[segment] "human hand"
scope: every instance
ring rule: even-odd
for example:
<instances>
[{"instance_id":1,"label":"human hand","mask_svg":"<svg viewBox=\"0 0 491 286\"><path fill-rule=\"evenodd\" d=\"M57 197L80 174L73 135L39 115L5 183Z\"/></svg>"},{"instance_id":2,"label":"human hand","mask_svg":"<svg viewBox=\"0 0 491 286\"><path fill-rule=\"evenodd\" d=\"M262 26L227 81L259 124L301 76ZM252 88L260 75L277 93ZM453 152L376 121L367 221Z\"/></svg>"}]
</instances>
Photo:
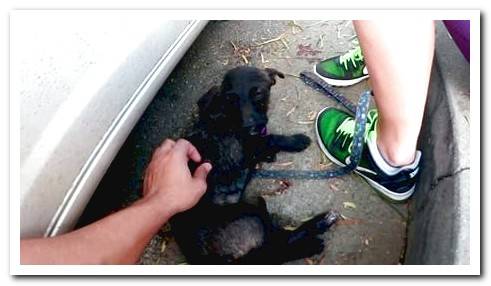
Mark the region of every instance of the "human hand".
<instances>
[{"instance_id":1,"label":"human hand","mask_svg":"<svg viewBox=\"0 0 491 286\"><path fill-rule=\"evenodd\" d=\"M199 166L192 175L188 167L188 162L190 159L197 163L201 161L201 156L196 148L189 142L181 138L176 142L167 138L155 151L145 173L143 192L144 198L150 197L154 197L158 198L161 204L166 206L173 214L187 210L195 205L205 192L207 187L206 178L212 167L210 163L204 163Z\"/></svg>"}]
</instances>

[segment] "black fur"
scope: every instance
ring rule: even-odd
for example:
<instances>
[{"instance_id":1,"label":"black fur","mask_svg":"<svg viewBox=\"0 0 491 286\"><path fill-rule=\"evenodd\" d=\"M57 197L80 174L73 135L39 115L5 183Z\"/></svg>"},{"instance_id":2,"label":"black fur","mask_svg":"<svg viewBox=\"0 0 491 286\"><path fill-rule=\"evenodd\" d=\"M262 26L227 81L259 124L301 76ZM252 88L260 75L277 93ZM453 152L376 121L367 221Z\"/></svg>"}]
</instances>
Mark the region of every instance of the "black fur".
<instances>
[{"instance_id":1,"label":"black fur","mask_svg":"<svg viewBox=\"0 0 491 286\"><path fill-rule=\"evenodd\" d=\"M265 128L268 122L267 113L271 86L275 84L275 77L285 78L282 73L273 69L259 69L251 67L238 67L227 72L220 87L213 87L198 101L199 118L186 139L196 146L205 161L210 161L213 167L207 179L208 190L198 204L190 210L175 216L171 221L172 227L176 240L190 264L279 264L291 260L313 255L323 250L323 240L316 237L325 231L337 220L337 215L333 213L322 214L307 222L294 231L288 231L280 228L273 224L267 210L264 200L260 197L258 206L239 201L254 171L255 165L260 162L273 162L278 151L299 152L308 147L311 141L307 136L299 133L291 136L265 134ZM191 164L191 169L197 167Z\"/></svg>"}]
</instances>

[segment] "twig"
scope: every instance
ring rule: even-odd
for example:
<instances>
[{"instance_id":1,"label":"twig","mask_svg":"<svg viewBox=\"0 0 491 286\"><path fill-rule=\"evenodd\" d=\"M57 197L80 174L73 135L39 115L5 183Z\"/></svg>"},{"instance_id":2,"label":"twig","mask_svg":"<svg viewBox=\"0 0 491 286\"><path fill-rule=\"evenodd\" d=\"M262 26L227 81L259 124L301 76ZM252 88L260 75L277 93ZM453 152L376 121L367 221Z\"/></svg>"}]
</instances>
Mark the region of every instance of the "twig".
<instances>
[{"instance_id":1,"label":"twig","mask_svg":"<svg viewBox=\"0 0 491 286\"><path fill-rule=\"evenodd\" d=\"M161 245L161 252L162 254L165 250L167 245L167 241L164 239Z\"/></svg>"},{"instance_id":2,"label":"twig","mask_svg":"<svg viewBox=\"0 0 491 286\"><path fill-rule=\"evenodd\" d=\"M289 96L289 95L286 96L280 99L280 101L286 101Z\"/></svg>"},{"instance_id":3,"label":"twig","mask_svg":"<svg viewBox=\"0 0 491 286\"><path fill-rule=\"evenodd\" d=\"M272 164L275 166L279 166L283 167L292 165L293 163L294 162L290 161L289 162L277 163Z\"/></svg>"},{"instance_id":4,"label":"twig","mask_svg":"<svg viewBox=\"0 0 491 286\"><path fill-rule=\"evenodd\" d=\"M319 21L309 25L304 26L304 28L308 28L316 25L324 23L325 22L329 22L325 20L321 21Z\"/></svg>"},{"instance_id":5,"label":"twig","mask_svg":"<svg viewBox=\"0 0 491 286\"><path fill-rule=\"evenodd\" d=\"M297 107L297 106L296 104L293 108L286 113L286 117L287 117L293 113Z\"/></svg>"},{"instance_id":6,"label":"twig","mask_svg":"<svg viewBox=\"0 0 491 286\"><path fill-rule=\"evenodd\" d=\"M355 35L353 35L347 40L350 41L354 39L357 38L357 37L356 33Z\"/></svg>"},{"instance_id":7,"label":"twig","mask_svg":"<svg viewBox=\"0 0 491 286\"><path fill-rule=\"evenodd\" d=\"M295 28L299 29L300 31L300 32L304 30L302 26L298 24L295 20L293 20L289 22L289 24L292 28L292 34L296 34Z\"/></svg>"},{"instance_id":8,"label":"twig","mask_svg":"<svg viewBox=\"0 0 491 286\"><path fill-rule=\"evenodd\" d=\"M267 62L264 60L264 57L262 51L260 54L261 58L261 61L263 64Z\"/></svg>"},{"instance_id":9,"label":"twig","mask_svg":"<svg viewBox=\"0 0 491 286\"><path fill-rule=\"evenodd\" d=\"M296 94L296 98L297 102L299 101L300 97L299 90L298 92L298 88L295 84L294 88L295 87Z\"/></svg>"},{"instance_id":10,"label":"twig","mask_svg":"<svg viewBox=\"0 0 491 286\"><path fill-rule=\"evenodd\" d=\"M319 48L323 48L324 41L323 36L324 38L324 34L321 34L319 37L319 41L317 43L317 47Z\"/></svg>"},{"instance_id":11,"label":"twig","mask_svg":"<svg viewBox=\"0 0 491 286\"><path fill-rule=\"evenodd\" d=\"M289 49L289 47L286 41L282 38L280 40L286 48L288 51Z\"/></svg>"},{"instance_id":12,"label":"twig","mask_svg":"<svg viewBox=\"0 0 491 286\"><path fill-rule=\"evenodd\" d=\"M293 77L300 78L300 76L288 73L283 73L284 75Z\"/></svg>"},{"instance_id":13,"label":"twig","mask_svg":"<svg viewBox=\"0 0 491 286\"><path fill-rule=\"evenodd\" d=\"M285 35L284 33L279 36L275 38L273 38L264 42L254 45L254 47L257 47L265 45L273 42L279 41L283 40L282 39Z\"/></svg>"},{"instance_id":14,"label":"twig","mask_svg":"<svg viewBox=\"0 0 491 286\"><path fill-rule=\"evenodd\" d=\"M323 60L323 58L315 57L302 57L296 56L298 57L277 57L274 59L278 59L293 60L291 59L296 60L306 60L319 61Z\"/></svg>"},{"instance_id":15,"label":"twig","mask_svg":"<svg viewBox=\"0 0 491 286\"><path fill-rule=\"evenodd\" d=\"M231 41L230 42L234 49L235 52L236 50L237 52L238 48L234 43L235 42Z\"/></svg>"},{"instance_id":16,"label":"twig","mask_svg":"<svg viewBox=\"0 0 491 286\"><path fill-rule=\"evenodd\" d=\"M292 65L291 61L287 58L285 58L286 61L289 66L293 66Z\"/></svg>"},{"instance_id":17,"label":"twig","mask_svg":"<svg viewBox=\"0 0 491 286\"><path fill-rule=\"evenodd\" d=\"M244 60L245 64L248 64L249 62L246 57L245 55L241 54L242 59Z\"/></svg>"},{"instance_id":18,"label":"twig","mask_svg":"<svg viewBox=\"0 0 491 286\"><path fill-rule=\"evenodd\" d=\"M315 122L313 121L294 121L295 123L305 125L313 124Z\"/></svg>"}]
</instances>

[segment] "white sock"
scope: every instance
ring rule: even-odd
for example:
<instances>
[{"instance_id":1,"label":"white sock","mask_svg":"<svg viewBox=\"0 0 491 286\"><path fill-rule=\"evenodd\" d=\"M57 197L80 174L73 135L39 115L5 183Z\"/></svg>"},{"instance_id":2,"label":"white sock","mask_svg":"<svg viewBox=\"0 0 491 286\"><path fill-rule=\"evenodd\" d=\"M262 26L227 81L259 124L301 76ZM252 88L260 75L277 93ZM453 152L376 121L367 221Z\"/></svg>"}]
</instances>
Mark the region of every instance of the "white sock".
<instances>
[{"instance_id":1,"label":"white sock","mask_svg":"<svg viewBox=\"0 0 491 286\"><path fill-rule=\"evenodd\" d=\"M377 135L375 129L368 134L367 143L368 147L373 159L378 167L387 175L394 175L403 170L410 169L414 169L418 166L421 156L421 152L417 149L413 163L404 166L396 167L392 166L382 155L376 143Z\"/></svg>"}]
</instances>

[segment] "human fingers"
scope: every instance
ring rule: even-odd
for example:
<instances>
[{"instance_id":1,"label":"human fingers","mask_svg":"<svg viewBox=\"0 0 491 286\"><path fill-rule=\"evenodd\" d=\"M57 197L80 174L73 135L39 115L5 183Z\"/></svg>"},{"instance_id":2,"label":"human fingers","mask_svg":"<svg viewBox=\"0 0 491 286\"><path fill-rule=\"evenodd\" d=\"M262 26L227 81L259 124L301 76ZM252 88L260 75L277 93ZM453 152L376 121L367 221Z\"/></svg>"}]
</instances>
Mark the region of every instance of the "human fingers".
<instances>
[{"instance_id":1,"label":"human fingers","mask_svg":"<svg viewBox=\"0 0 491 286\"><path fill-rule=\"evenodd\" d=\"M176 142L175 149L177 153L182 156L186 156L196 162L200 162L201 160L201 156L195 146L193 145L188 141L184 139L180 139Z\"/></svg>"},{"instance_id":2,"label":"human fingers","mask_svg":"<svg viewBox=\"0 0 491 286\"><path fill-rule=\"evenodd\" d=\"M208 174L211 170L212 169L212 165L209 163L202 163L195 171L193 177L196 180L206 181L206 178Z\"/></svg>"},{"instance_id":3,"label":"human fingers","mask_svg":"<svg viewBox=\"0 0 491 286\"><path fill-rule=\"evenodd\" d=\"M176 142L170 139L165 139L157 149L160 155L164 155L168 153L171 149L172 150L176 143Z\"/></svg>"}]
</instances>

